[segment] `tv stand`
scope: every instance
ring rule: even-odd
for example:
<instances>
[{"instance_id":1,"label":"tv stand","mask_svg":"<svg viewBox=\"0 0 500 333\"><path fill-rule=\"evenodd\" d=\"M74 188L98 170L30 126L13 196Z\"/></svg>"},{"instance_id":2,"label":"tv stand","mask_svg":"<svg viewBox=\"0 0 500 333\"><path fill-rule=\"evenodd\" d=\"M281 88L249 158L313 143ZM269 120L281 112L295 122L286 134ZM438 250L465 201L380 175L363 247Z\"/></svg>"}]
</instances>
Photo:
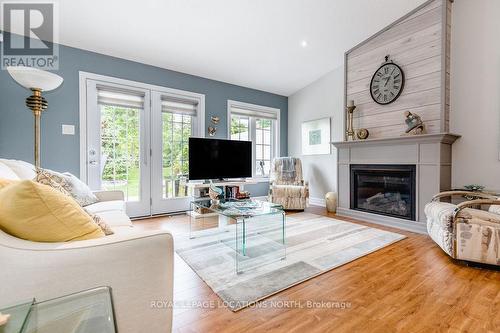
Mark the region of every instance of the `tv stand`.
<instances>
[{"instance_id":1,"label":"tv stand","mask_svg":"<svg viewBox=\"0 0 500 333\"><path fill-rule=\"evenodd\" d=\"M192 193L192 201L203 200L209 200L208 193L207 189L212 185L219 187L224 187L224 193L226 193L226 187L232 187L239 186L241 191L243 191L245 185L257 184L257 182L253 180L243 180L225 181L212 181L212 183L200 182L188 182L187 185L190 190L190 193ZM208 217L211 213L205 214L201 214L197 212L193 211L189 211L189 214L194 218ZM201 194L204 192L208 194L205 195Z\"/></svg>"},{"instance_id":2,"label":"tv stand","mask_svg":"<svg viewBox=\"0 0 500 333\"><path fill-rule=\"evenodd\" d=\"M252 180L212 180L212 183L209 182L211 181L197 182L189 182L188 181L187 186L192 189L209 188L211 184L218 186L241 186L248 185L257 184L257 182Z\"/></svg>"}]
</instances>

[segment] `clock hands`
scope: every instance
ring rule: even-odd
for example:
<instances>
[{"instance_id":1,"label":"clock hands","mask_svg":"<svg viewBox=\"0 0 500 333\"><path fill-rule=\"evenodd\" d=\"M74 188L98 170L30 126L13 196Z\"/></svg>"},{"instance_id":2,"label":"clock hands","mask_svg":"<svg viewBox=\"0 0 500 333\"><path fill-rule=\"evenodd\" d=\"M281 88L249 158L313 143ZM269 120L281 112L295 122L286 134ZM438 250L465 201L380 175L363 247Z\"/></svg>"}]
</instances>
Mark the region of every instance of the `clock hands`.
<instances>
[{"instance_id":1,"label":"clock hands","mask_svg":"<svg viewBox=\"0 0 500 333\"><path fill-rule=\"evenodd\" d=\"M396 69L395 67L389 76L388 76L386 81L384 85L384 87L387 86L387 85L389 81L392 76L392 75Z\"/></svg>"},{"instance_id":2,"label":"clock hands","mask_svg":"<svg viewBox=\"0 0 500 333\"><path fill-rule=\"evenodd\" d=\"M388 83L391 77L392 76L388 76L384 85L384 87L387 86Z\"/></svg>"}]
</instances>

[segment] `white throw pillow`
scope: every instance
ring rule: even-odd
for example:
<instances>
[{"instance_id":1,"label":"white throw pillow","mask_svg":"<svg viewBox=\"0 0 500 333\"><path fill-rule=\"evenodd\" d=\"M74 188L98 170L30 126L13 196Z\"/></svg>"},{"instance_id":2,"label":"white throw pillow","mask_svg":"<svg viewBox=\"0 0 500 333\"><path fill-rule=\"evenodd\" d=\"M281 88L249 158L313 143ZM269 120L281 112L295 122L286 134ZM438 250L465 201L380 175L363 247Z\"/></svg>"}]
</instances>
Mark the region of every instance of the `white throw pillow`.
<instances>
[{"instance_id":1,"label":"white throw pillow","mask_svg":"<svg viewBox=\"0 0 500 333\"><path fill-rule=\"evenodd\" d=\"M33 180L36 176L35 166L27 162L19 160L4 159L0 159L0 163L2 163L9 167L20 179L25 180Z\"/></svg>"},{"instance_id":2,"label":"white throw pillow","mask_svg":"<svg viewBox=\"0 0 500 333\"><path fill-rule=\"evenodd\" d=\"M12 169L5 164L1 162L0 163L0 177L1 179L16 180L20 180L20 179L15 173Z\"/></svg>"},{"instance_id":3,"label":"white throw pillow","mask_svg":"<svg viewBox=\"0 0 500 333\"><path fill-rule=\"evenodd\" d=\"M54 187L54 183L58 184L65 190L77 201L79 205L83 207L98 202L98 199L93 193L88 186L75 176L70 173L61 173L54 171L40 168L37 171L36 181L40 183Z\"/></svg>"}]
</instances>

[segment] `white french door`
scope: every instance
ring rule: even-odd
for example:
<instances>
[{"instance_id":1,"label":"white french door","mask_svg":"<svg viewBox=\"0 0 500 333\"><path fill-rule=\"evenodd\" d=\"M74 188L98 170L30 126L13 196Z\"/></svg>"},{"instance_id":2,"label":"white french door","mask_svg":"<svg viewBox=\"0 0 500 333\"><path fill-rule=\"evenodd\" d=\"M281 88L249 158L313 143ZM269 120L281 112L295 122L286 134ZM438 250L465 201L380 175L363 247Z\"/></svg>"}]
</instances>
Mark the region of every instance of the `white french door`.
<instances>
[{"instance_id":1,"label":"white french door","mask_svg":"<svg viewBox=\"0 0 500 333\"><path fill-rule=\"evenodd\" d=\"M188 161L188 141L190 136L196 136L204 131L198 119L199 115L199 101L177 94L152 91L153 111L151 122L152 126L152 176L155 180L152 184L152 214L160 214L166 212L175 212L189 210L190 199L187 186L189 166Z\"/></svg>"},{"instance_id":2,"label":"white french door","mask_svg":"<svg viewBox=\"0 0 500 333\"><path fill-rule=\"evenodd\" d=\"M133 217L184 211L189 210L189 195L187 187L188 175L188 138L203 133L204 101L203 95L86 73L80 73L80 79L82 104L81 117L81 141L82 177L92 189L119 190L124 191L128 214Z\"/></svg>"}]
</instances>

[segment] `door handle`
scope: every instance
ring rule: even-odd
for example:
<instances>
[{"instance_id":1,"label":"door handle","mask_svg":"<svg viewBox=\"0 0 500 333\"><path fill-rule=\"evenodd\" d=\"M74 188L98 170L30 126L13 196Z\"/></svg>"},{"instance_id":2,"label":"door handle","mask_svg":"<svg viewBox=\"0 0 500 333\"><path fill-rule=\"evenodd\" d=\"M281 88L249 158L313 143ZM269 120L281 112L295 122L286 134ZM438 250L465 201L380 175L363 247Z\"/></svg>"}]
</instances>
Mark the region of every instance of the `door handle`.
<instances>
[{"instance_id":1,"label":"door handle","mask_svg":"<svg viewBox=\"0 0 500 333\"><path fill-rule=\"evenodd\" d=\"M98 165L97 164L97 160L95 158L96 154L96 150L94 149L90 149L88 153L89 157L89 165L94 166Z\"/></svg>"}]
</instances>

